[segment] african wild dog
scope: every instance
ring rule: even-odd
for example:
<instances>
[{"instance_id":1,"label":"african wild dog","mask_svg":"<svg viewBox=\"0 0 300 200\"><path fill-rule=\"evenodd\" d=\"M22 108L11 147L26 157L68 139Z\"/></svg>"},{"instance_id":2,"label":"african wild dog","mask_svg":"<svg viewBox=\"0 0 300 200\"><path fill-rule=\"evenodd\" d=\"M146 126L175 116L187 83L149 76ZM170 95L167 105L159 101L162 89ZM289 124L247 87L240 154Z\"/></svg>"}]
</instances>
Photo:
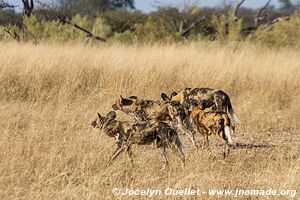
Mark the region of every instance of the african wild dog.
<instances>
[{"instance_id":1,"label":"african wild dog","mask_svg":"<svg viewBox=\"0 0 300 200\"><path fill-rule=\"evenodd\" d=\"M157 100L148 100L140 99L135 96L131 96L127 98L122 98L124 97L120 96L120 99L117 100L115 104L112 105L112 107L116 112L116 110L120 110L133 117L138 122L150 120L165 121L165 122L170 121L172 120L168 112L168 109L166 105L163 101Z\"/></svg>"},{"instance_id":2,"label":"african wild dog","mask_svg":"<svg viewBox=\"0 0 300 200\"><path fill-rule=\"evenodd\" d=\"M111 157L110 161L113 161L121 152L126 151L128 157L132 162L132 157L131 146L134 144L141 145L145 145L153 143L155 141L157 148L159 148L162 156L164 160L164 167L168 165L168 161L166 155L166 148L171 148L176 155L180 158L183 169L185 162L185 156L183 152L183 146L176 132L167 124L163 122L148 121L144 122L135 122L135 123L123 121L116 120L116 114L113 110L104 117L102 117L99 113L96 119L91 124L93 128L97 128L103 131L107 136L115 138L117 144L117 148Z\"/></svg>"},{"instance_id":3,"label":"african wild dog","mask_svg":"<svg viewBox=\"0 0 300 200\"><path fill-rule=\"evenodd\" d=\"M192 130L188 129L188 127L191 127L190 122L190 121L188 118L188 114L183 107L179 101L173 100L163 93L162 92L161 97L166 104L170 115L172 119L177 119L173 122L178 124L180 131L181 129L183 133L187 134L190 138L195 148L198 149L198 147L195 140L195 132Z\"/></svg>"},{"instance_id":4,"label":"african wild dog","mask_svg":"<svg viewBox=\"0 0 300 200\"><path fill-rule=\"evenodd\" d=\"M181 104L177 101L173 101L170 99L162 101L163 100L148 100L140 99L135 96L127 97L129 98L124 98L120 95L120 99L111 107L115 110L120 110L133 117L134 117L137 122L141 122L146 121L153 120L166 122L174 128L178 129L182 132L189 135L191 138L195 148L197 148L192 135L190 131L186 129L186 125L183 124L186 116L184 115L185 111Z\"/></svg>"},{"instance_id":5,"label":"african wild dog","mask_svg":"<svg viewBox=\"0 0 300 200\"><path fill-rule=\"evenodd\" d=\"M234 118L237 123L240 123L240 119L234 111L228 94L227 94L223 91L218 89L204 88L198 88L190 89L192 88L187 88L182 91L178 93L174 92L172 93L170 97L172 100L176 100L180 102L187 111L188 109L191 101L194 100L203 102L205 108L210 108L211 110L222 111L228 113L228 111L233 118Z\"/></svg>"},{"instance_id":6,"label":"african wild dog","mask_svg":"<svg viewBox=\"0 0 300 200\"><path fill-rule=\"evenodd\" d=\"M228 143L232 145L234 145L234 143L231 137L231 133L233 132L233 127L231 123L230 119L226 113L222 111L205 111L205 107L202 103L198 104L197 100L192 100L190 104L191 104L189 109L190 111L190 118L192 122L195 126L199 133L204 137L203 142L203 144L202 148L208 148L209 146L208 136L212 134L214 136L221 142L225 145L224 154L224 156L229 153Z\"/></svg>"}]
</instances>

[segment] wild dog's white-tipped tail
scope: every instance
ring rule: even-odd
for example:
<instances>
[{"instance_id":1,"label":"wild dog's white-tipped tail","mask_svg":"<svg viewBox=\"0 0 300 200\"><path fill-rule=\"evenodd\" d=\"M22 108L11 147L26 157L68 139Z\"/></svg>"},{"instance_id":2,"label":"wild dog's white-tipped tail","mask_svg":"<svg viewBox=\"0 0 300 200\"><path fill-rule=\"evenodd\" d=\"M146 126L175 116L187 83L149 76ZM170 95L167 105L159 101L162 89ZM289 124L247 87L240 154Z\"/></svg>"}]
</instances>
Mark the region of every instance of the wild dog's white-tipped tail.
<instances>
[{"instance_id":1,"label":"wild dog's white-tipped tail","mask_svg":"<svg viewBox=\"0 0 300 200\"><path fill-rule=\"evenodd\" d=\"M231 135L232 132L230 127L226 125L224 128L224 131L226 136L228 140L228 143L232 145L234 144L234 140L233 142Z\"/></svg>"},{"instance_id":2,"label":"wild dog's white-tipped tail","mask_svg":"<svg viewBox=\"0 0 300 200\"><path fill-rule=\"evenodd\" d=\"M230 114L231 114L237 123L241 123L241 121L237 115L234 111L233 109L229 109Z\"/></svg>"}]
</instances>

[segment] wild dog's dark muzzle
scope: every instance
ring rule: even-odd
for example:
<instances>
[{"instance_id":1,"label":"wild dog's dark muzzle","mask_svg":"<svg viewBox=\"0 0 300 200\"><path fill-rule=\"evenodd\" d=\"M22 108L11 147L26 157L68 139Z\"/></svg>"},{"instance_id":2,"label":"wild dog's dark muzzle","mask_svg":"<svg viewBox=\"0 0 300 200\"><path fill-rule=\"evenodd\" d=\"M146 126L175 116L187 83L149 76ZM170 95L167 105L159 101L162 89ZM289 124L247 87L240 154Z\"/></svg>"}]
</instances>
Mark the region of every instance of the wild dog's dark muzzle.
<instances>
[{"instance_id":1,"label":"wild dog's dark muzzle","mask_svg":"<svg viewBox=\"0 0 300 200\"><path fill-rule=\"evenodd\" d=\"M174 116L176 121L178 122L176 123L181 123L186 119L187 115L184 111L179 112L178 114Z\"/></svg>"},{"instance_id":2,"label":"wild dog's dark muzzle","mask_svg":"<svg viewBox=\"0 0 300 200\"><path fill-rule=\"evenodd\" d=\"M174 125L178 125L178 119L177 121L176 117L172 120Z\"/></svg>"},{"instance_id":3,"label":"wild dog's dark muzzle","mask_svg":"<svg viewBox=\"0 0 300 200\"><path fill-rule=\"evenodd\" d=\"M91 124L92 128L101 129L103 128L103 124L102 121L98 122L97 121L97 120L93 121Z\"/></svg>"},{"instance_id":4,"label":"wild dog's dark muzzle","mask_svg":"<svg viewBox=\"0 0 300 200\"><path fill-rule=\"evenodd\" d=\"M96 121L93 121L91 124L92 127L95 128L96 128L97 124Z\"/></svg>"},{"instance_id":5,"label":"wild dog's dark muzzle","mask_svg":"<svg viewBox=\"0 0 300 200\"><path fill-rule=\"evenodd\" d=\"M115 104L113 104L112 107L113 110L119 110L119 107Z\"/></svg>"}]
</instances>

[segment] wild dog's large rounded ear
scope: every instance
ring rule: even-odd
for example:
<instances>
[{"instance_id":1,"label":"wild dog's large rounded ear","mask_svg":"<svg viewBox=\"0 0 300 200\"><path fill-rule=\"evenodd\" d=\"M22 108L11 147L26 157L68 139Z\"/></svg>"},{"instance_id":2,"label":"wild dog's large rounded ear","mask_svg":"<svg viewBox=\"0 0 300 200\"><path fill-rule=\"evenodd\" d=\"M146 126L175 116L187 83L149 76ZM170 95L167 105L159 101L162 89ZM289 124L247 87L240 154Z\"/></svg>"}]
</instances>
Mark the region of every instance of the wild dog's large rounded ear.
<instances>
[{"instance_id":1,"label":"wild dog's large rounded ear","mask_svg":"<svg viewBox=\"0 0 300 200\"><path fill-rule=\"evenodd\" d=\"M166 102L167 102L171 101L171 97L170 99L165 93L161 93L161 98Z\"/></svg>"},{"instance_id":2,"label":"wild dog's large rounded ear","mask_svg":"<svg viewBox=\"0 0 300 200\"><path fill-rule=\"evenodd\" d=\"M170 98L172 98L177 95L178 95L178 93L174 91L174 92L171 93Z\"/></svg>"},{"instance_id":3,"label":"wild dog's large rounded ear","mask_svg":"<svg viewBox=\"0 0 300 200\"><path fill-rule=\"evenodd\" d=\"M129 98L133 99L137 99L137 96L130 96Z\"/></svg>"},{"instance_id":4,"label":"wild dog's large rounded ear","mask_svg":"<svg viewBox=\"0 0 300 200\"><path fill-rule=\"evenodd\" d=\"M123 104L125 99L120 95L120 99L119 102L122 107Z\"/></svg>"},{"instance_id":5,"label":"wild dog's large rounded ear","mask_svg":"<svg viewBox=\"0 0 300 200\"><path fill-rule=\"evenodd\" d=\"M191 91L192 88L186 88L185 87L184 92L189 95Z\"/></svg>"},{"instance_id":6,"label":"wild dog's large rounded ear","mask_svg":"<svg viewBox=\"0 0 300 200\"><path fill-rule=\"evenodd\" d=\"M91 122L91 126L94 128L95 128L97 124L96 121L97 120L95 120Z\"/></svg>"},{"instance_id":7,"label":"wild dog's large rounded ear","mask_svg":"<svg viewBox=\"0 0 300 200\"><path fill-rule=\"evenodd\" d=\"M106 117L111 119L115 119L116 117L116 112L114 111L110 111L109 114L108 112Z\"/></svg>"},{"instance_id":8,"label":"wild dog's large rounded ear","mask_svg":"<svg viewBox=\"0 0 300 200\"><path fill-rule=\"evenodd\" d=\"M103 117L99 114L101 113L97 113L99 119L100 119Z\"/></svg>"}]
</instances>

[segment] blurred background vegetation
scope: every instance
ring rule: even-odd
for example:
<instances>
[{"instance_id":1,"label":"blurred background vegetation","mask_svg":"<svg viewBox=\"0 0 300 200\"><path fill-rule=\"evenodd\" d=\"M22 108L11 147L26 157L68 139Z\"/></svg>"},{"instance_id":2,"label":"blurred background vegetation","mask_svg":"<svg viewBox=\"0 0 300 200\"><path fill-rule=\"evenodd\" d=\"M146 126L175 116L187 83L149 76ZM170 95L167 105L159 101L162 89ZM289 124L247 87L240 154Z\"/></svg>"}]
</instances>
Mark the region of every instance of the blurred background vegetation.
<instances>
[{"instance_id":1,"label":"blurred background vegetation","mask_svg":"<svg viewBox=\"0 0 300 200\"><path fill-rule=\"evenodd\" d=\"M225 4L221 7L215 8L201 8L193 3L186 3L182 9L161 4L157 4L156 11L149 13L145 13L135 10L134 0L53 0L51 4L46 4L39 1L29 0L22 0L23 6L23 12L17 11L15 5L9 4L9 1L0 0L0 40L4 41L15 40L22 42L83 42L93 44L99 42L132 44L141 43L173 43L204 42L210 41L217 42L221 44L248 42L258 44L269 47L287 47L300 48L300 14L298 9L299 5L292 4L290 0L280 0L281 7L276 9L268 4L271 2L266 0L266 4L261 8L255 10L243 7L244 0L237 1L231 4Z\"/></svg>"}]
</instances>

